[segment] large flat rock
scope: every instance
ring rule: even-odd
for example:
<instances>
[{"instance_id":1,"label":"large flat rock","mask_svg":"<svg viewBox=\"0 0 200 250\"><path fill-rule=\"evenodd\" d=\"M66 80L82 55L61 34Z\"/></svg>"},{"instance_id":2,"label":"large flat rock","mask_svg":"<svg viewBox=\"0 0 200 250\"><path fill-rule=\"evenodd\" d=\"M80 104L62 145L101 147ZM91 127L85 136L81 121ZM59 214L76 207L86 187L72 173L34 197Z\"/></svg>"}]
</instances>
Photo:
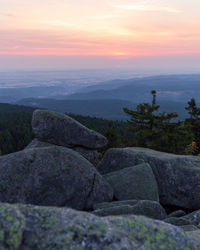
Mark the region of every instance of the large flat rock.
<instances>
[{"instance_id":1,"label":"large flat rock","mask_svg":"<svg viewBox=\"0 0 200 250\"><path fill-rule=\"evenodd\" d=\"M195 250L196 248L183 231L177 227L159 221L153 220L138 216L131 216L127 218L119 217L107 217L101 218L88 213L80 212L65 208L45 207L18 205L0 204L0 220L1 232L0 243L1 249L15 250L28 249L34 250L36 249L47 250L45 249L54 250L54 249L73 250L77 249L84 250L118 250L127 249L150 250L154 249L161 250L187 250L185 249Z\"/></svg>"},{"instance_id":2,"label":"large flat rock","mask_svg":"<svg viewBox=\"0 0 200 250\"><path fill-rule=\"evenodd\" d=\"M78 122L67 115L51 111L45 110L35 110L33 114L32 121L32 126L33 132L36 138L42 141L62 146L68 147L81 146L87 148L93 149L97 149L103 147L107 144L107 139L102 135L94 131L87 128Z\"/></svg>"},{"instance_id":3,"label":"large flat rock","mask_svg":"<svg viewBox=\"0 0 200 250\"><path fill-rule=\"evenodd\" d=\"M195 209L200 209L200 157L179 155L172 154L155 151L150 149L140 148L124 148L122 149L111 149L106 152L101 162L98 166L99 172L103 174L119 170L139 164L144 163L148 163L151 167L155 176L158 186L160 200L161 204L173 205L186 208Z\"/></svg>"},{"instance_id":4,"label":"large flat rock","mask_svg":"<svg viewBox=\"0 0 200 250\"><path fill-rule=\"evenodd\" d=\"M39 205L66 206L82 210L83 209L91 209L95 203L107 201L111 201L113 197L113 192L110 186L90 163L84 158L73 150L57 146L28 149L0 157L0 201L12 203L25 203Z\"/></svg>"}]
</instances>

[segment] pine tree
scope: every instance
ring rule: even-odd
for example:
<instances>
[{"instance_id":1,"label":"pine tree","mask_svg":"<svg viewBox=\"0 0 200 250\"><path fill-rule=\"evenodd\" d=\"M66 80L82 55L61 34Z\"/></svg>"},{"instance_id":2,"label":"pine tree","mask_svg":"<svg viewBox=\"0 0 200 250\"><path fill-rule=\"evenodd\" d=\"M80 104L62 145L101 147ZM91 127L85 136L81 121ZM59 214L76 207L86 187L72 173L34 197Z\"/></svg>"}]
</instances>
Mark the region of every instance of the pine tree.
<instances>
[{"instance_id":1,"label":"pine tree","mask_svg":"<svg viewBox=\"0 0 200 250\"><path fill-rule=\"evenodd\" d=\"M135 110L130 110L124 107L124 112L132 117L128 122L133 132L136 139L136 145L139 146L151 148L156 149L161 151L172 152L183 151L185 145L180 143L179 142L180 138L185 135L185 131L180 121L174 121L178 116L176 112L169 113L163 112L159 113L160 106L156 104L156 90L151 90L152 98L152 104L145 103L139 104Z\"/></svg>"},{"instance_id":2,"label":"pine tree","mask_svg":"<svg viewBox=\"0 0 200 250\"><path fill-rule=\"evenodd\" d=\"M193 98L188 102L188 106L186 107L185 108L190 116L190 117L185 120L185 127L193 133L193 138L191 138L191 142L192 140L196 142L199 147L200 145L200 108L198 107L197 106L196 102L194 98Z\"/></svg>"}]
</instances>

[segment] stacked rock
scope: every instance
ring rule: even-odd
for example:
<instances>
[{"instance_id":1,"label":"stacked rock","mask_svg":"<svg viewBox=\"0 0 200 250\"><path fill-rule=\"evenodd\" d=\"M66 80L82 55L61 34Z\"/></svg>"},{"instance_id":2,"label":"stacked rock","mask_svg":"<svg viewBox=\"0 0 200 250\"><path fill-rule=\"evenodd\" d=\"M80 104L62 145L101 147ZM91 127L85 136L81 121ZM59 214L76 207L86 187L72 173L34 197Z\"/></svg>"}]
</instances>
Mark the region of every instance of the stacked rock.
<instances>
[{"instance_id":1,"label":"stacked rock","mask_svg":"<svg viewBox=\"0 0 200 250\"><path fill-rule=\"evenodd\" d=\"M107 139L100 134L87 128L67 115L45 110L36 110L33 114L32 127L35 138L24 150L0 157L0 222L2 234L0 238L0 246L5 249L80 249L113 249L117 250L126 249L178 249L200 249L200 187L199 183L200 177L200 157L180 156L158 152L149 149L137 148L109 149L98 166L94 167L98 160L98 149L107 145ZM177 210L171 213L165 210L166 206L178 206ZM197 210L187 214L186 209ZM92 213L71 210L85 210ZM142 215L150 218L141 217L137 215Z\"/></svg>"},{"instance_id":2,"label":"stacked rock","mask_svg":"<svg viewBox=\"0 0 200 250\"><path fill-rule=\"evenodd\" d=\"M28 148L37 147L42 147L49 144L45 144L47 143L70 148L79 153L89 161L95 165L97 164L99 156L97 149L104 147L108 142L106 138L100 134L94 131L89 129L70 117L66 115L59 113L51 111L45 110L37 110L33 112L32 123L32 129L36 139L28 145Z\"/></svg>"},{"instance_id":3,"label":"stacked rock","mask_svg":"<svg viewBox=\"0 0 200 250\"><path fill-rule=\"evenodd\" d=\"M42 110L36 110L33 115L32 124L33 131L36 137L24 150L0 157L0 202L19 203L50 206L65 206L81 210L87 210L92 209L93 205L100 202L111 201L113 197L113 190L107 182L99 173L96 169L85 157L92 161L96 161L97 149L107 144L107 139L103 136L85 127L68 116L54 112Z\"/></svg>"}]
</instances>

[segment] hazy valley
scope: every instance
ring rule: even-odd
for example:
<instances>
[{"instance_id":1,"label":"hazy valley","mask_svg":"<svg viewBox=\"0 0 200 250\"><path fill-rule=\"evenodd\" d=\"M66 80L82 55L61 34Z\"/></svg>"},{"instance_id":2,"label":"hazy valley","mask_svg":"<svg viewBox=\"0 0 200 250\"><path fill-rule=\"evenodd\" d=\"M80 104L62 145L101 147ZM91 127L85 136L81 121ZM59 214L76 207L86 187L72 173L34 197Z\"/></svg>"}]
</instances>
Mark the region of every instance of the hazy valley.
<instances>
[{"instance_id":1,"label":"hazy valley","mask_svg":"<svg viewBox=\"0 0 200 250\"><path fill-rule=\"evenodd\" d=\"M50 109L55 111L86 115L115 120L126 120L127 117L123 111L123 107L135 108L138 103L151 101L150 90L157 90L157 102L161 107L161 111L172 112L177 112L179 115L179 119L184 119L187 115L185 107L190 99L194 97L199 104L200 100L200 75L196 74L188 75L172 75L150 76L146 77L138 76L133 78L127 79L130 74L122 74L118 73L118 76L124 77L124 79L114 79L114 71L109 74L103 71L92 72L91 75L86 71L77 71L76 77L72 72L49 72L45 73L39 72L26 74L23 76L18 74L14 82L14 76L9 78L4 76L0 86L0 103L10 103Z\"/></svg>"}]
</instances>

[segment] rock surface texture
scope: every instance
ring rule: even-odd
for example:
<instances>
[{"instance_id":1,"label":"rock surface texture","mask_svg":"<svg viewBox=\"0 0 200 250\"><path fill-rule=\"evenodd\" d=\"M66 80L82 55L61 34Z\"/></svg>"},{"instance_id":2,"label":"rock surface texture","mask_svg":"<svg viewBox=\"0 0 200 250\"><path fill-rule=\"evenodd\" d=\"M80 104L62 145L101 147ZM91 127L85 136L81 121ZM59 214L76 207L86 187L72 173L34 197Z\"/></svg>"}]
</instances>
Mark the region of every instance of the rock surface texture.
<instances>
[{"instance_id":1,"label":"rock surface texture","mask_svg":"<svg viewBox=\"0 0 200 250\"><path fill-rule=\"evenodd\" d=\"M194 209L200 209L200 157L190 156L184 156L165 153L143 148L124 148L122 149L111 149L107 151L98 167L98 169L101 174L105 174L143 163L148 163L151 167L155 176L158 186L159 195L161 204L173 205L185 208Z\"/></svg>"},{"instance_id":2,"label":"rock surface texture","mask_svg":"<svg viewBox=\"0 0 200 250\"><path fill-rule=\"evenodd\" d=\"M26 249L37 249L46 250L63 249L72 250L77 249L84 250L111 250L133 249L144 250L160 249L173 250L193 250L197 249L196 247L182 230L172 225L138 216L130 216L129 218L115 217L109 217L101 218L88 213L78 212L71 209L64 208L44 207L21 205L0 204L0 218L1 234L0 241L1 249L15 250Z\"/></svg>"},{"instance_id":3,"label":"rock surface texture","mask_svg":"<svg viewBox=\"0 0 200 250\"><path fill-rule=\"evenodd\" d=\"M111 201L113 197L113 193L112 189L106 181L102 177L93 166L93 165L80 155L72 150L63 147L53 146L52 147L36 148L25 150L0 157L0 202L19 203L24 203L40 205L63 206L68 206L77 209L90 209L96 203L106 201Z\"/></svg>"},{"instance_id":4,"label":"rock surface texture","mask_svg":"<svg viewBox=\"0 0 200 250\"><path fill-rule=\"evenodd\" d=\"M0 157L0 250L25 250L46 249L53 250L57 249L68 250L154 250L200 250L199 232L200 226L200 157L182 156L164 153L142 148L131 148L111 149L107 151L97 169L93 166L99 161L97 149L107 145L107 138L85 127L73 119L63 114L42 110L36 110L33 115L32 123L33 131L36 137L24 150ZM91 212L76 211L70 208Z\"/></svg>"},{"instance_id":5,"label":"rock surface texture","mask_svg":"<svg viewBox=\"0 0 200 250\"><path fill-rule=\"evenodd\" d=\"M72 147L74 148L70 148L83 156L86 159L94 165L96 165L98 162L99 158L99 154L97 150L94 150L81 147ZM39 141L39 140L35 138L29 143L25 149L36 148L46 147L51 146L55 146L55 144L51 144L46 142Z\"/></svg>"},{"instance_id":6,"label":"rock surface texture","mask_svg":"<svg viewBox=\"0 0 200 250\"><path fill-rule=\"evenodd\" d=\"M32 126L33 132L36 138L42 141L62 146L69 147L79 146L84 147L90 149L97 149L102 147L107 144L107 139L100 134L94 131L87 128L67 115L51 111L45 110L37 110L33 112L32 122Z\"/></svg>"},{"instance_id":7,"label":"rock surface texture","mask_svg":"<svg viewBox=\"0 0 200 250\"><path fill-rule=\"evenodd\" d=\"M104 176L105 180L111 185L114 191L114 195L117 200L133 200L131 199L140 200L150 200L159 201L159 197L157 183L151 168L149 164L145 163L134 166L126 168L121 170L109 173L105 175Z\"/></svg>"}]
</instances>

